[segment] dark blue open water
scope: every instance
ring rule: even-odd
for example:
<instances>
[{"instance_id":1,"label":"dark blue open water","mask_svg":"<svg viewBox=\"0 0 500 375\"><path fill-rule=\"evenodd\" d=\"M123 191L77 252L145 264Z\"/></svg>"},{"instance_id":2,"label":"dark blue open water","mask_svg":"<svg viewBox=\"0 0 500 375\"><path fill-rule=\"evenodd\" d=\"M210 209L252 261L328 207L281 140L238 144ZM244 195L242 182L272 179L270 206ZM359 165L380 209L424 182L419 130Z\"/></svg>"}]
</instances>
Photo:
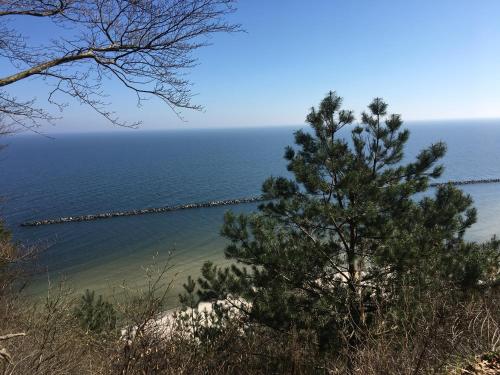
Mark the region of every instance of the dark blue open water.
<instances>
[{"instance_id":1,"label":"dark blue open water","mask_svg":"<svg viewBox=\"0 0 500 375\"><path fill-rule=\"evenodd\" d=\"M20 223L29 220L213 200L245 197L259 194L261 184L267 176L286 174L285 162L282 157L284 146L293 143L293 127L230 130L196 130L96 134L60 135L53 140L34 135L21 135L9 139L10 146L0 154L0 193L3 198L0 211L17 240L46 247L38 262L46 274L33 286L40 291L46 287L47 274L53 280L65 274L68 283L78 291L85 288L97 289L101 293L125 281L133 287L144 284L144 267L153 262L160 263L167 261L169 251L173 251L171 262L175 267L169 276L175 278L173 295L188 274L197 274L201 263L208 259L223 261L224 240L218 235L223 215L228 207L209 208L87 222L27 228L18 227ZM409 159L432 141L444 140L448 145L448 153L443 162L446 168L444 179L500 178L500 121L464 121L410 124L411 135L407 155ZM500 184L464 186L473 197L479 212L479 221L467 236L471 239L486 239L500 231ZM254 203L229 208L235 211L249 211L255 208Z\"/></svg>"}]
</instances>

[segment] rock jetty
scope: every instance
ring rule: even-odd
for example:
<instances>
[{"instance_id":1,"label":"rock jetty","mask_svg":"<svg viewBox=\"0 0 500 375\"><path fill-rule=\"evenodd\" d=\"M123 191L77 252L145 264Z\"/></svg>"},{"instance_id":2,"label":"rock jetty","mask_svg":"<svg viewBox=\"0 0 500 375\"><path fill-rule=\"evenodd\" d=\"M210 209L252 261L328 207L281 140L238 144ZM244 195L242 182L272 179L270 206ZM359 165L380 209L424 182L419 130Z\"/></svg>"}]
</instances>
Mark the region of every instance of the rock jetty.
<instances>
[{"instance_id":1,"label":"rock jetty","mask_svg":"<svg viewBox=\"0 0 500 375\"><path fill-rule=\"evenodd\" d=\"M181 205L159 207L136 210L113 212L85 215L64 217L53 219L48 219L24 222L25 223L19 224L24 227L32 227L44 225L58 224L72 222L92 221L102 219L106 219L116 217L133 216L156 213L175 211L187 209L204 208L249 203L263 201L264 197L258 196L254 197L236 199L220 200L197 203L192 203ZM467 180L451 181L439 183L431 183L429 187L437 187L448 184L457 185L483 184L488 183L500 183L500 178L493 178L489 179L483 179Z\"/></svg>"},{"instance_id":2,"label":"rock jetty","mask_svg":"<svg viewBox=\"0 0 500 375\"><path fill-rule=\"evenodd\" d=\"M448 184L457 185L457 186L462 185L477 184L496 183L500 183L500 178L492 178L488 179L481 179L463 180L449 181L441 183L432 183L428 186L432 187L436 187L441 186Z\"/></svg>"},{"instance_id":3,"label":"rock jetty","mask_svg":"<svg viewBox=\"0 0 500 375\"><path fill-rule=\"evenodd\" d=\"M254 197L236 199L220 200L171 206L160 207L126 211L111 212L76 216L61 217L61 218L30 221L22 223L21 226L26 227L31 227L44 225L59 224L73 222L91 221L116 217L130 216L134 216L148 214L183 210L188 209L203 208L250 203L262 201L265 200L260 196Z\"/></svg>"}]
</instances>

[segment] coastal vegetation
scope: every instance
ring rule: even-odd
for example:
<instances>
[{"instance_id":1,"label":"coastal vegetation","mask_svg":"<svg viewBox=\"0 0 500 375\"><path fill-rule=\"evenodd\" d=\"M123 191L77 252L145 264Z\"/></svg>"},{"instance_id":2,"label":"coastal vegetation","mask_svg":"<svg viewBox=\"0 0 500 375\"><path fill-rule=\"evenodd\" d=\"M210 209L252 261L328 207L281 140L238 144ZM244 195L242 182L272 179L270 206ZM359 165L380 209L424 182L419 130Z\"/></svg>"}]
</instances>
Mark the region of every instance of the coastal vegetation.
<instances>
[{"instance_id":1,"label":"coastal vegetation","mask_svg":"<svg viewBox=\"0 0 500 375\"><path fill-rule=\"evenodd\" d=\"M285 156L290 177L271 177L263 183L262 196L27 222L33 226L253 202L260 202L257 212L241 215L226 213L221 233L229 242L224 252L230 266L205 262L199 278L187 277L177 308L167 310L166 301L175 276L169 263L145 267L145 288L134 289L122 284L119 293L104 297L89 289L79 297L63 283L51 283L44 298L29 298L27 291L41 249L16 242L0 220L0 374L409 374L499 374L500 370L500 242L495 236L483 243L467 240L466 231L475 223L477 214L471 197L457 187L480 180L445 182L437 180L442 174L446 145L440 142L427 146L410 162L403 158L409 135L400 115L389 114L387 102L376 97L359 117L342 107L342 98L332 91L305 118L311 129L295 132L295 146L286 147ZM31 78L41 78L51 84L47 100L62 111L67 97L89 107L114 125L136 127L138 122L123 121L109 108L104 90L110 80L136 95L138 104L149 98L157 98L176 113L183 108L200 109L192 100L191 85L183 73L196 63L193 53L207 43L208 36L240 30L224 18L234 10L233 0L173 0L149 1L127 0L0 0L0 58L11 63L10 70L0 77L0 137L25 127L36 132L40 124L58 119L33 99L16 97L6 88ZM15 26L17 19L42 19L68 33L37 46Z\"/></svg>"},{"instance_id":2,"label":"coastal vegetation","mask_svg":"<svg viewBox=\"0 0 500 375\"><path fill-rule=\"evenodd\" d=\"M362 342L363 332L369 325L381 304L389 311L401 305L405 288L417 289L414 296L444 285L449 291L490 285L496 281L497 273L490 273L498 260L498 244L496 240L477 246L464 240L465 231L477 220L471 197L450 184L439 185L432 194L426 194L430 181L441 176L444 167L437 162L445 155L446 147L441 141L423 149L411 163L402 163L404 147L409 135L399 115L387 115L387 103L376 97L361 118L360 124L353 127L350 141L339 137L339 131L354 122L353 112L341 109L342 99L331 91L317 109L313 108L307 118L313 133L299 130L294 134L298 148L287 147L285 154L289 170L295 178L272 177L263 183L263 195L269 202L260 206L258 214L237 216L227 213L222 233L231 243L225 250L226 257L236 261L236 265L223 269L210 265L204 269L203 278L199 283L199 298L224 299L229 295L241 297L252 304L248 312L249 320L277 329L289 329L293 327L315 331L320 347L335 346L341 335L348 337L352 345Z\"/></svg>"},{"instance_id":3,"label":"coastal vegetation","mask_svg":"<svg viewBox=\"0 0 500 375\"><path fill-rule=\"evenodd\" d=\"M332 91L306 116L312 130L295 132L296 147L288 147L285 152L292 178L272 177L263 183L263 202L253 215L226 215L222 233L230 242L224 252L233 265L224 268L209 262L203 266L200 279L187 278L178 310L165 311L165 298L172 276L168 265L147 268L147 288L108 301L88 290L79 300L62 285L52 287L43 304L34 304L23 297L24 274L16 267L27 252L11 241L7 232L2 229L2 313L0 345L2 370L7 374L100 373L142 374L147 373L204 374L208 373L359 374L486 374L499 372L500 318L499 308L500 242L494 237L483 244L465 240L465 232L477 219L472 199L451 183L431 186L444 170L439 163L447 148L439 142L422 150L412 162L402 162L408 134L399 115L388 115L386 102L376 97L354 126L354 112L342 109L342 99ZM341 128L351 129L349 140L338 135Z\"/></svg>"}]
</instances>

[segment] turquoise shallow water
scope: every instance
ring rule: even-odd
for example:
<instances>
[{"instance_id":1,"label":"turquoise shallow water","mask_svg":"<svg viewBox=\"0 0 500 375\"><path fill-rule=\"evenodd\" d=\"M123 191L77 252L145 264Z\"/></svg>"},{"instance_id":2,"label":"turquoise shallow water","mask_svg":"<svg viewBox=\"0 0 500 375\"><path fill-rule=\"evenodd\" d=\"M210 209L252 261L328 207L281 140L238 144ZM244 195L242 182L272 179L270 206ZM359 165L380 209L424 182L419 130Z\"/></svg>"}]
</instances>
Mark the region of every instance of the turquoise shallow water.
<instances>
[{"instance_id":1,"label":"turquoise shallow water","mask_svg":"<svg viewBox=\"0 0 500 375\"><path fill-rule=\"evenodd\" d=\"M188 274L197 274L204 260L224 262L223 251L225 241L218 235L225 211L250 212L257 204L190 210L86 222L27 228L18 227L21 222L31 220L213 200L245 197L259 194L261 184L267 176L286 174L286 164L282 158L284 146L293 143L293 127L258 129L142 132L72 135L61 135L52 140L33 135L11 137L9 147L2 152L0 163L0 193L3 197L1 212L17 240L45 248L38 261L40 274L32 286L33 291L44 291L49 278L53 281L63 276L77 292L89 287L105 294L124 281L131 287L145 285L145 266L154 262L162 264L169 260L174 267L167 277L174 278L172 296L176 295ZM487 178L500 177L500 120L408 124L412 134L407 154L409 159L426 145L439 140L447 142L449 151L443 162L447 168L443 180ZM467 236L471 239L486 239L500 231L500 184L463 186L464 190L472 194L479 212L479 221Z\"/></svg>"}]
</instances>

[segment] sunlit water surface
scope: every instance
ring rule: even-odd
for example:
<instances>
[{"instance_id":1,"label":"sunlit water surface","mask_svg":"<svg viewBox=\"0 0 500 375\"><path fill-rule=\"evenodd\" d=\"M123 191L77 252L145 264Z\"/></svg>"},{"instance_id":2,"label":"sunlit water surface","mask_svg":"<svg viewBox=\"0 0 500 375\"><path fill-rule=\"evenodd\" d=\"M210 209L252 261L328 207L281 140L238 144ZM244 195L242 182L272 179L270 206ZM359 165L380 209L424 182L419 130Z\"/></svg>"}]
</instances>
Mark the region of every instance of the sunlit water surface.
<instances>
[{"instance_id":1,"label":"sunlit water surface","mask_svg":"<svg viewBox=\"0 0 500 375\"><path fill-rule=\"evenodd\" d=\"M122 283L133 289L145 286L147 270L168 263L173 266L165 278L172 281L170 304L174 304L178 293L188 274L198 275L201 264L208 259L224 264L223 250L226 242L219 234L225 211L250 212L256 208L256 204L189 210L86 222L34 227L19 227L20 223L30 220L143 208L258 195L262 183L267 176L286 175L286 164L282 157L285 146L293 143L293 132L294 127L230 130L198 130L69 135L60 135L53 140L34 135L24 135L11 138L9 147L0 154L0 192L3 197L1 211L16 240L45 249L37 260L39 273L30 289L36 295L46 290L48 279L53 283L62 278L78 293L89 287L103 294L120 293ZM448 152L443 162L446 168L443 180L500 178L500 121L465 121L410 124L411 136L406 158L410 158L426 145L441 140L448 144ZM492 234L500 232L500 184L465 185L462 189L472 195L479 213L478 222L467 235L470 240L487 240Z\"/></svg>"}]
</instances>

